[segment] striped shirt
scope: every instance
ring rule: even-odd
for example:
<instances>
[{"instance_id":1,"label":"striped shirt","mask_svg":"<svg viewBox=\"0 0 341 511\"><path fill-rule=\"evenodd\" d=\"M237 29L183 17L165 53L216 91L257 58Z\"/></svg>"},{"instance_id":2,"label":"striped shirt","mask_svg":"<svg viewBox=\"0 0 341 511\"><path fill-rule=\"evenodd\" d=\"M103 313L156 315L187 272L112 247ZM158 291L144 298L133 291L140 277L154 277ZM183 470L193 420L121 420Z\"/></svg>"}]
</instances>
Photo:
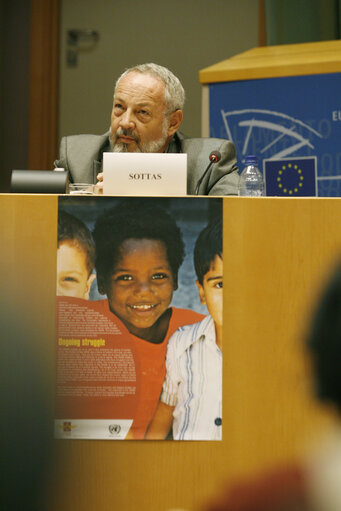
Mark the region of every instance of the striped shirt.
<instances>
[{"instance_id":1,"label":"striped shirt","mask_svg":"<svg viewBox=\"0 0 341 511\"><path fill-rule=\"evenodd\" d=\"M167 350L166 365L166 376L161 397L161 401L170 406L174 406L173 419L173 439L178 440L222 440L222 354L215 341L215 331L213 319L208 315L201 322L179 328L170 339Z\"/></svg>"}]
</instances>

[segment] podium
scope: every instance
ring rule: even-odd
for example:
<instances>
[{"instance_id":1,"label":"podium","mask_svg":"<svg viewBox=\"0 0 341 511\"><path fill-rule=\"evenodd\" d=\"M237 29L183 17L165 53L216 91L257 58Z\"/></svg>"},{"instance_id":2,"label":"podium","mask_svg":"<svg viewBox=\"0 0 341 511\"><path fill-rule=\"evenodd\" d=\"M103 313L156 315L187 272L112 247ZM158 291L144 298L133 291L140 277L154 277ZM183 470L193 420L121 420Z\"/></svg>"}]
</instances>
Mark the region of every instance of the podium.
<instances>
[{"instance_id":1,"label":"podium","mask_svg":"<svg viewBox=\"0 0 341 511\"><path fill-rule=\"evenodd\" d=\"M320 289L341 253L341 200L325 198L299 199L223 197L224 231L223 441L218 442L55 440L56 458L50 479L44 508L52 511L61 509L104 510L112 509L157 511L180 507L191 511L203 505L221 486L240 476L300 454L303 446L332 426L333 417L313 400L306 354L303 341L307 325ZM53 410L55 350L56 303L55 299L58 196L0 195L0 233L2 244L0 259L2 290L13 297L21 320L38 325L40 333L33 348L36 357L40 357L45 369L46 385L50 390Z\"/></svg>"},{"instance_id":2,"label":"podium","mask_svg":"<svg viewBox=\"0 0 341 511\"><path fill-rule=\"evenodd\" d=\"M339 93L341 86L341 40L254 48L224 61L201 70L199 76L202 86L202 135L231 139L235 143L239 167L243 169L243 157L247 154L254 154L258 156L261 169L265 170L265 162L269 160L284 161L300 158L311 158L316 184L316 195L328 197L341 197L341 152L340 148L341 130L341 109L339 99ZM297 192L293 191L293 196L301 194L298 186Z\"/></svg>"}]
</instances>

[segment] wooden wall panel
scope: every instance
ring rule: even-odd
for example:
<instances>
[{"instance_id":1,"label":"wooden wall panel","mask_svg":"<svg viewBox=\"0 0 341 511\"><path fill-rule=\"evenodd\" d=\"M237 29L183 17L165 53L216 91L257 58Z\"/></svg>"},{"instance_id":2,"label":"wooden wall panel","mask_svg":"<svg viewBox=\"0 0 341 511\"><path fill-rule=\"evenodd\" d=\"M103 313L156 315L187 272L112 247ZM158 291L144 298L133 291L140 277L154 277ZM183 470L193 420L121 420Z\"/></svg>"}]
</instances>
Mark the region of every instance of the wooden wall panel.
<instances>
[{"instance_id":1,"label":"wooden wall panel","mask_svg":"<svg viewBox=\"0 0 341 511\"><path fill-rule=\"evenodd\" d=\"M29 169L46 170L53 169L53 162L57 156L58 118L58 73L59 51L59 0L31 0L30 47L30 80L29 103L29 139L28 162Z\"/></svg>"}]
</instances>

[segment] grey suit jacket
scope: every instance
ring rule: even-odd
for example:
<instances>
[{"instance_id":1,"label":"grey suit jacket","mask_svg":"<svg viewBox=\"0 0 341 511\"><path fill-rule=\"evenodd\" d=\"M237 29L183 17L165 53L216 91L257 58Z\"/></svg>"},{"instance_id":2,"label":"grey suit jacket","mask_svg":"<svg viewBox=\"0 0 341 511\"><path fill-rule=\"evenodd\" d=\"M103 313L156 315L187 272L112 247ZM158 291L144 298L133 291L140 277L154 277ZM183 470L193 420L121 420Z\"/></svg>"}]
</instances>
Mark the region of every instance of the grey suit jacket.
<instances>
[{"instance_id":1,"label":"grey suit jacket","mask_svg":"<svg viewBox=\"0 0 341 511\"><path fill-rule=\"evenodd\" d=\"M187 195L195 194L198 181L204 173L209 163L209 154L215 150L220 152L221 158L219 162L213 164L210 170L205 176L200 185L198 191L198 195L237 195L239 178L234 145L231 141L213 138L187 138L178 132L174 136L166 152L187 153ZM103 152L111 150L107 133L103 135L78 135L63 137L61 141L59 159L54 162L56 167L61 167L68 171L72 182L94 183L96 174L101 171Z\"/></svg>"}]
</instances>

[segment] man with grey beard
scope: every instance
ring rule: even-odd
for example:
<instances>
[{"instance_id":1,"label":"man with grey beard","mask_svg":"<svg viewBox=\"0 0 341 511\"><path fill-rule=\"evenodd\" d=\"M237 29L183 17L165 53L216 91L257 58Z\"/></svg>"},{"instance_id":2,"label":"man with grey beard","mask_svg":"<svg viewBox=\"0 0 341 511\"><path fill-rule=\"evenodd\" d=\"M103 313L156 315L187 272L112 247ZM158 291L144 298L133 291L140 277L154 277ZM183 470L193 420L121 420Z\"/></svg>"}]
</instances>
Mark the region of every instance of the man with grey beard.
<instances>
[{"instance_id":1,"label":"man with grey beard","mask_svg":"<svg viewBox=\"0 0 341 511\"><path fill-rule=\"evenodd\" d=\"M205 195L237 195L238 175L234 145L231 141L208 138L186 138L179 131L183 116L185 92L178 78L165 67L150 63L136 66L125 71L116 82L110 129L105 135L79 135L64 137L61 142L59 159L55 161L55 166L65 168L69 173L71 182L93 183L97 180L100 188L103 180L102 167L103 152L139 152L154 153L187 153L187 193ZM218 151L221 159L212 165L211 171L200 181L209 163L209 156L212 151Z\"/></svg>"}]
</instances>

